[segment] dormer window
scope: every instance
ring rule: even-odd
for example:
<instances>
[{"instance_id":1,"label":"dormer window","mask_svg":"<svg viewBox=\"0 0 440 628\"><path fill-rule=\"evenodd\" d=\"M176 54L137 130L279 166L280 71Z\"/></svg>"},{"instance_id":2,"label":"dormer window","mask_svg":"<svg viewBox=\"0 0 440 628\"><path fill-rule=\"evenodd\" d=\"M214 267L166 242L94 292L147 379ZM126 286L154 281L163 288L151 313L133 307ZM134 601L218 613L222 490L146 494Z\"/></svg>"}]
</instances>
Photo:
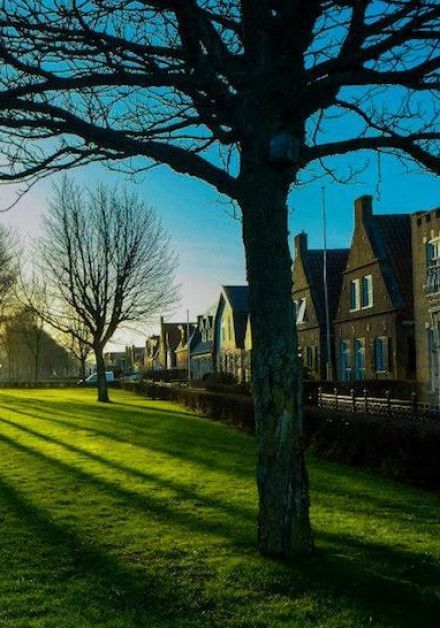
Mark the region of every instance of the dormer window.
<instances>
[{"instance_id":1,"label":"dormer window","mask_svg":"<svg viewBox=\"0 0 440 628\"><path fill-rule=\"evenodd\" d=\"M367 275L362 278L362 290L361 292L362 308L369 308L373 306L373 288L372 275Z\"/></svg>"},{"instance_id":2,"label":"dormer window","mask_svg":"<svg viewBox=\"0 0 440 628\"><path fill-rule=\"evenodd\" d=\"M373 305L373 284L372 275L368 275L355 279L350 282L349 290L350 310L352 312L372 307Z\"/></svg>"},{"instance_id":3,"label":"dormer window","mask_svg":"<svg viewBox=\"0 0 440 628\"><path fill-rule=\"evenodd\" d=\"M305 322L306 301L305 297L300 299L294 301L294 302L296 317L296 324Z\"/></svg>"},{"instance_id":4,"label":"dormer window","mask_svg":"<svg viewBox=\"0 0 440 628\"><path fill-rule=\"evenodd\" d=\"M350 311L355 311L360 309L360 279L355 279L350 282L349 291L350 307Z\"/></svg>"}]
</instances>

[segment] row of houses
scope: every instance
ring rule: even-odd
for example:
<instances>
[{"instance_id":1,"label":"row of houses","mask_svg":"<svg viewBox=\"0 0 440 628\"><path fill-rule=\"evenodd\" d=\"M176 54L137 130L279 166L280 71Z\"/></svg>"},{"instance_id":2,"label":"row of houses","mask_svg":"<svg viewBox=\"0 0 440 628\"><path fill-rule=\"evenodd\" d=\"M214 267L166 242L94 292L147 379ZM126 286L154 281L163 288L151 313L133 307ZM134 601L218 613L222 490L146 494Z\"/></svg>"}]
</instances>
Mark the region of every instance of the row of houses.
<instances>
[{"instance_id":1,"label":"row of houses","mask_svg":"<svg viewBox=\"0 0 440 628\"><path fill-rule=\"evenodd\" d=\"M344 382L370 379L418 381L427 395L440 395L440 209L409 214L374 214L371 196L362 196L355 201L353 237L349 249L327 249L327 308L324 286L324 250L309 248L307 234L301 233L295 237L295 253L293 267L293 292L300 355L310 378L325 379L330 373L335 380ZM223 286L216 306L193 322L172 323L161 320L160 333L147 339L143 363L145 369L188 369L188 359L192 378L199 379L210 372L230 372L242 383L250 379L250 353L252 346L248 310L248 290L246 286ZM326 324L326 310L331 324Z\"/></svg>"},{"instance_id":2,"label":"row of houses","mask_svg":"<svg viewBox=\"0 0 440 628\"><path fill-rule=\"evenodd\" d=\"M251 340L248 307L248 286L222 286L217 304L192 322L166 322L161 318L159 334L147 338L144 365L146 370L169 370L174 369L187 370L189 361L191 378L198 380L213 372L228 372L240 382L250 381L250 360Z\"/></svg>"}]
</instances>

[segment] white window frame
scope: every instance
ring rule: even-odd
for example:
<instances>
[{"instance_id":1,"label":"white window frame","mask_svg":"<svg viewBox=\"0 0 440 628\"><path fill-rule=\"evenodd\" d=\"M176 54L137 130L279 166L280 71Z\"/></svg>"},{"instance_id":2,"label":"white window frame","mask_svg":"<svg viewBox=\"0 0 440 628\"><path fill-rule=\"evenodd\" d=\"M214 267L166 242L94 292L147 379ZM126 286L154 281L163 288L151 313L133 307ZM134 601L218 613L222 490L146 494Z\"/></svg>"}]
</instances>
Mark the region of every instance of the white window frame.
<instances>
[{"instance_id":1,"label":"white window frame","mask_svg":"<svg viewBox=\"0 0 440 628\"><path fill-rule=\"evenodd\" d=\"M361 289L360 278L355 279L350 281L349 288L349 296L350 312L360 311L361 307ZM352 285L356 286L355 287L355 305L353 308L351 305L351 293Z\"/></svg>"},{"instance_id":2,"label":"white window frame","mask_svg":"<svg viewBox=\"0 0 440 628\"><path fill-rule=\"evenodd\" d=\"M368 289L367 288L368 300L368 304L366 305L362 305L362 309L368 309L373 307L373 279L371 274L370 274L363 277L362 278L362 282L367 281ZM361 299L363 294L363 290L361 290Z\"/></svg>"},{"instance_id":3,"label":"white window frame","mask_svg":"<svg viewBox=\"0 0 440 628\"><path fill-rule=\"evenodd\" d=\"M296 320L297 324L305 322L306 300L306 298L300 298L296 303Z\"/></svg>"},{"instance_id":4,"label":"white window frame","mask_svg":"<svg viewBox=\"0 0 440 628\"><path fill-rule=\"evenodd\" d=\"M431 258L432 261L436 262L436 266L440 264L440 238L434 238L436 239L431 239L428 243L432 248L433 254Z\"/></svg>"}]
</instances>

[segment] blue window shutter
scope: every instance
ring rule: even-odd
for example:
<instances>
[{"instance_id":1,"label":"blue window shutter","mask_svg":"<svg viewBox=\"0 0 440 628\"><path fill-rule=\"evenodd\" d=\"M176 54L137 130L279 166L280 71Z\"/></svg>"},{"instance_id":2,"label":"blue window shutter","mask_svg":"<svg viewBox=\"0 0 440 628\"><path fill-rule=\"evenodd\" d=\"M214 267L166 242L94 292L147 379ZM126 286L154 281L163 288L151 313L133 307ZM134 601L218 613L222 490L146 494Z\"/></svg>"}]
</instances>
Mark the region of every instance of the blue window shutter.
<instances>
[{"instance_id":1,"label":"blue window shutter","mask_svg":"<svg viewBox=\"0 0 440 628\"><path fill-rule=\"evenodd\" d=\"M366 277L362 277L361 283L362 282L361 286L362 302L361 304L363 308L364 307L369 304L368 303L368 283Z\"/></svg>"},{"instance_id":2,"label":"blue window shutter","mask_svg":"<svg viewBox=\"0 0 440 628\"><path fill-rule=\"evenodd\" d=\"M356 307L356 287L354 282L352 281L351 280L350 287L350 309L355 309Z\"/></svg>"},{"instance_id":3,"label":"blue window shutter","mask_svg":"<svg viewBox=\"0 0 440 628\"><path fill-rule=\"evenodd\" d=\"M381 370L380 369L380 362L381 364L380 353L381 347L380 338L375 338L374 343L374 365L375 371Z\"/></svg>"},{"instance_id":4,"label":"blue window shutter","mask_svg":"<svg viewBox=\"0 0 440 628\"><path fill-rule=\"evenodd\" d=\"M388 337L384 337L386 338L383 338L383 369L386 370L390 370L390 361L391 363L390 354L390 341Z\"/></svg>"}]
</instances>

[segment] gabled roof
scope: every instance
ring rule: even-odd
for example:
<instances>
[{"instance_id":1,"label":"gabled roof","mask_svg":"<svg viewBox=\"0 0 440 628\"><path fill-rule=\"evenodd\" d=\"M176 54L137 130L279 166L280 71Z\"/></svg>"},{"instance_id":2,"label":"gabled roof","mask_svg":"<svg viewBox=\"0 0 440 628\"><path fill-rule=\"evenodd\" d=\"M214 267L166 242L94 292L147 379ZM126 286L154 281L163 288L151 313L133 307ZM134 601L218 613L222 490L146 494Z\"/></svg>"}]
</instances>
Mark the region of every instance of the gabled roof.
<instances>
[{"instance_id":1,"label":"gabled roof","mask_svg":"<svg viewBox=\"0 0 440 628\"><path fill-rule=\"evenodd\" d=\"M211 330L214 323L214 316L212 312L215 314L214 306L211 306L207 312L203 315L198 316L198 323L197 328L194 333L191 340L191 355L199 355L211 353L213 349L213 340L202 340L202 332L208 329Z\"/></svg>"},{"instance_id":2,"label":"gabled roof","mask_svg":"<svg viewBox=\"0 0 440 628\"><path fill-rule=\"evenodd\" d=\"M405 307L411 310L413 303L412 276L411 231L411 218L409 214L396 214L376 215L372 214L366 224L375 255L379 258L385 282L392 300L395 307L400 309Z\"/></svg>"},{"instance_id":3,"label":"gabled roof","mask_svg":"<svg viewBox=\"0 0 440 628\"><path fill-rule=\"evenodd\" d=\"M246 331L246 327L249 314L248 311L248 286L223 286L224 293L231 307L233 312L236 347L244 348L244 343Z\"/></svg>"},{"instance_id":4,"label":"gabled roof","mask_svg":"<svg viewBox=\"0 0 440 628\"><path fill-rule=\"evenodd\" d=\"M235 343L237 347L244 348L244 343L246 331L246 327L248 316L248 286L244 285L239 286L222 286L219 304L217 308L214 327L218 325L219 306L220 306L223 299L231 307L233 314L235 338Z\"/></svg>"},{"instance_id":5,"label":"gabled roof","mask_svg":"<svg viewBox=\"0 0 440 628\"><path fill-rule=\"evenodd\" d=\"M202 341L200 340L191 350L191 356L211 353L213 348L213 342L212 340L206 341Z\"/></svg>"},{"instance_id":6,"label":"gabled roof","mask_svg":"<svg viewBox=\"0 0 440 628\"><path fill-rule=\"evenodd\" d=\"M325 302L324 279L324 251L321 249L307 249L302 251L302 260L308 284L312 294L312 297L318 319L321 323L325 323ZM327 280L330 317L332 321L337 311L342 284L342 274L345 269L349 253L349 249L327 249Z\"/></svg>"},{"instance_id":7,"label":"gabled roof","mask_svg":"<svg viewBox=\"0 0 440 628\"><path fill-rule=\"evenodd\" d=\"M223 291L226 296L230 306L236 312L248 313L248 286L244 285L240 286L222 286Z\"/></svg>"},{"instance_id":8,"label":"gabled roof","mask_svg":"<svg viewBox=\"0 0 440 628\"><path fill-rule=\"evenodd\" d=\"M180 341L181 336L180 329L180 325L186 325L186 321L185 323L176 322L168 323L162 322L162 329L165 339L168 338L168 347L171 351L175 351Z\"/></svg>"},{"instance_id":9,"label":"gabled roof","mask_svg":"<svg viewBox=\"0 0 440 628\"><path fill-rule=\"evenodd\" d=\"M180 351L187 350L188 346L188 340L186 337L187 332L187 328L189 325L189 342L190 346L193 346L196 336L198 332L198 328L197 323L193 322L181 324L179 326L179 332L181 335L178 345L176 347L176 351ZM184 343L181 342L182 338L182 326L183 327L184 339Z\"/></svg>"}]
</instances>

